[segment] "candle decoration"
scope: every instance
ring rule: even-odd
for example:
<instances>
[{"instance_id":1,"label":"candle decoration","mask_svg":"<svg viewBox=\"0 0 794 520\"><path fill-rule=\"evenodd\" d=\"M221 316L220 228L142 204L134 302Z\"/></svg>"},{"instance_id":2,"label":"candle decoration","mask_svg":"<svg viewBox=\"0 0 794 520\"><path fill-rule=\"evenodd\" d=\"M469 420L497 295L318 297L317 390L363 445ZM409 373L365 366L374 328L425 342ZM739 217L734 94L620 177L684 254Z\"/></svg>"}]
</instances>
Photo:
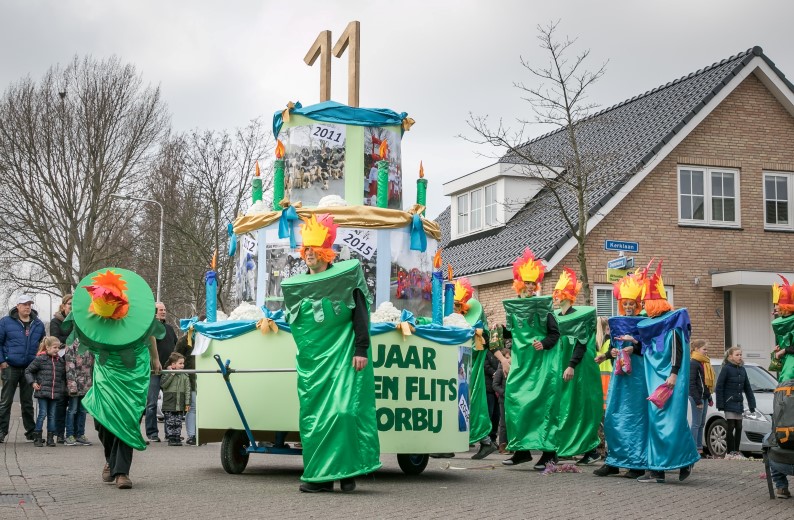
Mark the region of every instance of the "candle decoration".
<instances>
[{"instance_id":1,"label":"candle decoration","mask_svg":"<svg viewBox=\"0 0 794 520\"><path fill-rule=\"evenodd\" d=\"M422 162L420 161L419 177L417 180L417 193L416 198L417 204L421 205L426 207L427 195L427 185L428 181L424 177L424 171ZM425 210L422 211L422 216L425 216Z\"/></svg>"},{"instance_id":2,"label":"candle decoration","mask_svg":"<svg viewBox=\"0 0 794 520\"><path fill-rule=\"evenodd\" d=\"M432 285L432 291L431 295L432 301L432 323L436 325L442 325L443 323L444 310L443 305L443 276L441 267L442 263L441 258L441 250L439 249L435 254L433 262Z\"/></svg>"},{"instance_id":3,"label":"candle decoration","mask_svg":"<svg viewBox=\"0 0 794 520\"><path fill-rule=\"evenodd\" d=\"M207 322L217 322L217 279L216 275L217 251L216 249L211 262L211 270L207 272L205 277L206 287L206 316Z\"/></svg>"},{"instance_id":4,"label":"candle decoration","mask_svg":"<svg viewBox=\"0 0 794 520\"><path fill-rule=\"evenodd\" d=\"M381 160L377 162L378 173L377 180L377 207L382 208L388 208L389 174L389 166L388 155L389 149L387 140L384 139L381 144L379 149L379 153Z\"/></svg>"},{"instance_id":5,"label":"candle decoration","mask_svg":"<svg viewBox=\"0 0 794 520\"><path fill-rule=\"evenodd\" d=\"M444 316L448 316L454 312L454 295L455 285L453 281L453 269L451 265L452 264L448 264L448 281L444 287Z\"/></svg>"},{"instance_id":6,"label":"candle decoration","mask_svg":"<svg viewBox=\"0 0 794 520\"><path fill-rule=\"evenodd\" d=\"M262 179L260 175L260 170L258 160L255 164L255 175L252 181L252 202L255 203L262 200L263 193L262 192Z\"/></svg>"},{"instance_id":7,"label":"candle decoration","mask_svg":"<svg viewBox=\"0 0 794 520\"><path fill-rule=\"evenodd\" d=\"M284 197L285 186L284 179L284 171L285 161L283 158L285 151L283 143L278 139L275 151L276 159L274 163L274 185L273 206L273 210L277 211L281 210L280 202Z\"/></svg>"}]
</instances>

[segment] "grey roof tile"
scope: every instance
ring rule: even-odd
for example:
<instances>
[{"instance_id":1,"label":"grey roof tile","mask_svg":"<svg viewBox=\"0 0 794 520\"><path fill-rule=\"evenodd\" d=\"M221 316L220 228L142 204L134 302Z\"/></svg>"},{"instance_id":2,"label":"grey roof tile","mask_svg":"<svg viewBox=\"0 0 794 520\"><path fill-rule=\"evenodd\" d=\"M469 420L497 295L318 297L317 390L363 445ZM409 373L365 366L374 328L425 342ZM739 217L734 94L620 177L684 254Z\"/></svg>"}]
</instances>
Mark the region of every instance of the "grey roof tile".
<instances>
[{"instance_id":1,"label":"grey roof tile","mask_svg":"<svg viewBox=\"0 0 794 520\"><path fill-rule=\"evenodd\" d=\"M580 123L578 139L582 153L603 158L593 174L595 188L588 194L587 205L591 216L611 198L623 185L658 153L754 56L761 56L793 92L794 87L763 53L760 47L755 47L594 114ZM542 190L496 233L483 233L481 238L476 234L470 239L450 241L450 207L446 208L437 219L442 231L443 259L452 264L457 275L466 275L508 267L525 247L530 247L536 255L547 260L572 236L551 193L547 190ZM535 138L522 146L531 148L535 156L550 164L558 164L569 148L563 128ZM575 208L575 196L563 193L563 203L566 208ZM499 160L506 163L521 163L518 157L507 154Z\"/></svg>"}]
</instances>

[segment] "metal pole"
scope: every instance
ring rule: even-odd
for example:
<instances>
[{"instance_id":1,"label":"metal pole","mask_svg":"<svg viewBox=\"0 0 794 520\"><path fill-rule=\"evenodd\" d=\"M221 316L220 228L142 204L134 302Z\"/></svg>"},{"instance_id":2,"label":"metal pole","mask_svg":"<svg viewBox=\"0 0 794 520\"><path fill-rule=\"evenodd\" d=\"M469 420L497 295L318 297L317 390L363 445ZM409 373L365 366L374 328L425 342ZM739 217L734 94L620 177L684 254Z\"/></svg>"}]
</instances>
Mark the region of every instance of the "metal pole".
<instances>
[{"instance_id":1,"label":"metal pole","mask_svg":"<svg viewBox=\"0 0 794 520\"><path fill-rule=\"evenodd\" d=\"M159 247L158 270L157 278L156 297L156 301L161 301L160 298L162 271L163 251L164 231L164 210L163 205L156 201L151 201L156 203L160 208L160 234Z\"/></svg>"}]
</instances>

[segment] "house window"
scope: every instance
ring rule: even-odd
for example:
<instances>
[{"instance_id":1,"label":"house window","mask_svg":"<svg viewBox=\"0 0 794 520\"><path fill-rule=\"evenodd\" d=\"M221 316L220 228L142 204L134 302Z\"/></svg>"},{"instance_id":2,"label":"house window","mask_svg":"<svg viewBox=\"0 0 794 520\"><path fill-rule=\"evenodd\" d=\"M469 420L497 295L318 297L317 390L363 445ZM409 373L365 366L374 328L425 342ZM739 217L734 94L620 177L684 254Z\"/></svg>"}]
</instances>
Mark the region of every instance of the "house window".
<instances>
[{"instance_id":1,"label":"house window","mask_svg":"<svg viewBox=\"0 0 794 520\"><path fill-rule=\"evenodd\" d=\"M680 167L678 176L679 198L679 222L685 224L738 227L740 223L739 214L739 198L738 194L739 172L735 170L684 167Z\"/></svg>"},{"instance_id":2,"label":"house window","mask_svg":"<svg viewBox=\"0 0 794 520\"><path fill-rule=\"evenodd\" d=\"M794 229L794 220L791 216L791 211L792 191L794 188L794 182L792 182L794 174L790 173L779 173L764 173L764 197L765 219L765 228L770 229Z\"/></svg>"},{"instance_id":3,"label":"house window","mask_svg":"<svg viewBox=\"0 0 794 520\"><path fill-rule=\"evenodd\" d=\"M457 235L463 235L481 230L484 227L494 227L497 223L496 183L475 189L467 193L457 196L456 200L457 208Z\"/></svg>"},{"instance_id":4,"label":"house window","mask_svg":"<svg viewBox=\"0 0 794 520\"><path fill-rule=\"evenodd\" d=\"M595 303L597 315L607 317L619 315L618 306L618 301L614 298L612 285L595 285ZM668 302L673 305L673 286L665 286L665 289Z\"/></svg>"},{"instance_id":5,"label":"house window","mask_svg":"<svg viewBox=\"0 0 794 520\"><path fill-rule=\"evenodd\" d=\"M470 196L471 213L470 216L470 229L473 231L479 230L482 226L482 200L483 190L481 189L471 191Z\"/></svg>"},{"instance_id":6,"label":"house window","mask_svg":"<svg viewBox=\"0 0 794 520\"><path fill-rule=\"evenodd\" d=\"M488 227L495 226L497 221L496 190L496 184L492 184L484 188L485 204L485 225Z\"/></svg>"},{"instance_id":7,"label":"house window","mask_svg":"<svg viewBox=\"0 0 794 520\"><path fill-rule=\"evenodd\" d=\"M457 230L459 234L465 234L469 232L469 193L457 197L457 207L458 221Z\"/></svg>"}]
</instances>

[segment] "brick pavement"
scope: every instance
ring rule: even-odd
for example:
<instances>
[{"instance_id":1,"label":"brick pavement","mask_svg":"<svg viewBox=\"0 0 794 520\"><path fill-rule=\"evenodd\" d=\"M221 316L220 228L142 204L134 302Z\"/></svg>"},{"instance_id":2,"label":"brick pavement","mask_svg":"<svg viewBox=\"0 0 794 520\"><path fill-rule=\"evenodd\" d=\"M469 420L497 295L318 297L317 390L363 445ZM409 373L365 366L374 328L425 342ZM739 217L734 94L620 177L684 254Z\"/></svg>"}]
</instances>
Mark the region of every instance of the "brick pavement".
<instances>
[{"instance_id":1,"label":"brick pavement","mask_svg":"<svg viewBox=\"0 0 794 520\"><path fill-rule=\"evenodd\" d=\"M622 478L597 478L590 474L592 467L581 474L540 475L527 465L507 469L498 462L504 457L492 455L484 461L473 461L464 453L453 459L431 459L426 471L418 477L403 476L393 455L383 455L384 468L371 477L359 479L359 489L353 494L302 495L297 489L302 468L300 457L264 455L251 455L247 470L241 475L227 475L220 466L219 443L198 447L169 447L164 443L151 445L145 452L135 452L132 471L133 489L126 491L101 483L102 451L89 418L87 436L97 443L91 447L59 445L55 448L36 448L24 439L16 403L12 415L12 431L0 451L0 519L57 519L246 518L419 518L617 518L670 519L731 518L774 519L794 517L794 500L769 500L760 461L701 460L687 483L677 483L673 474L669 484L642 484Z\"/></svg>"}]
</instances>

